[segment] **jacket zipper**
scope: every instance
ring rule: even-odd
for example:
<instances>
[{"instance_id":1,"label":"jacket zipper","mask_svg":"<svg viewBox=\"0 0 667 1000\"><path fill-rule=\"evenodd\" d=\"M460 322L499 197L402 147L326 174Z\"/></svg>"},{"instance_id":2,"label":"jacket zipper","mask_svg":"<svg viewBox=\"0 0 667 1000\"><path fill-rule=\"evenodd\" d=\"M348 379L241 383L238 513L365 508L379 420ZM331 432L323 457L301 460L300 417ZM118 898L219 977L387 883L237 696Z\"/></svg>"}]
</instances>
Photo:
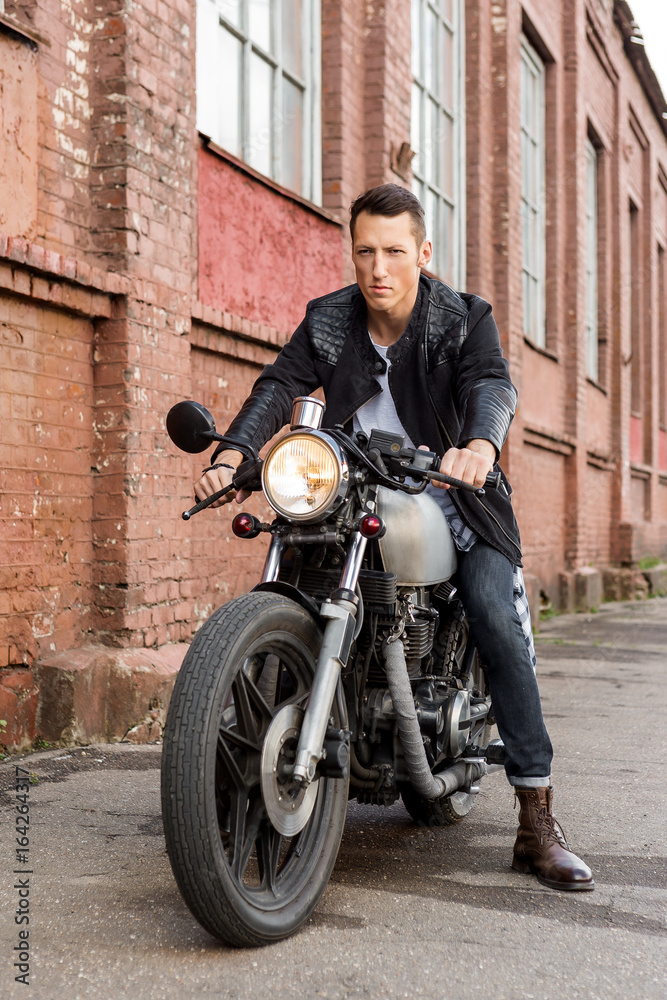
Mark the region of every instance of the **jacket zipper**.
<instances>
[{"instance_id":1,"label":"jacket zipper","mask_svg":"<svg viewBox=\"0 0 667 1000\"><path fill-rule=\"evenodd\" d=\"M444 434L446 438L449 443L450 447L455 447L449 434L446 427L440 417L435 406L430 389L429 387L428 391L429 395L429 399L437 422Z\"/></svg>"},{"instance_id":2,"label":"jacket zipper","mask_svg":"<svg viewBox=\"0 0 667 1000\"><path fill-rule=\"evenodd\" d=\"M476 498L480 504L496 524L505 537L521 556L521 549L514 540L510 537L492 511L484 503L480 497L476 496Z\"/></svg>"}]
</instances>

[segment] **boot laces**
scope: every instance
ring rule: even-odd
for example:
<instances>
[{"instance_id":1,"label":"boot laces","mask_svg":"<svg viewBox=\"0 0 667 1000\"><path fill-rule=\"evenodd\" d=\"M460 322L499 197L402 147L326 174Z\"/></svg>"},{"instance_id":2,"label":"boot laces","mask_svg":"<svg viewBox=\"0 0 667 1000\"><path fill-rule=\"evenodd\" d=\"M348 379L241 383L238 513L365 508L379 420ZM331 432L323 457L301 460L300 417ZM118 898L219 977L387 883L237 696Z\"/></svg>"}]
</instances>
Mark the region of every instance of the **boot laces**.
<instances>
[{"instance_id":1,"label":"boot laces","mask_svg":"<svg viewBox=\"0 0 667 1000\"><path fill-rule=\"evenodd\" d=\"M564 830L546 806L542 805L536 812L535 817L535 827L540 839L540 845L543 846L544 842L558 843L561 846L569 850L569 846L567 842Z\"/></svg>"}]
</instances>

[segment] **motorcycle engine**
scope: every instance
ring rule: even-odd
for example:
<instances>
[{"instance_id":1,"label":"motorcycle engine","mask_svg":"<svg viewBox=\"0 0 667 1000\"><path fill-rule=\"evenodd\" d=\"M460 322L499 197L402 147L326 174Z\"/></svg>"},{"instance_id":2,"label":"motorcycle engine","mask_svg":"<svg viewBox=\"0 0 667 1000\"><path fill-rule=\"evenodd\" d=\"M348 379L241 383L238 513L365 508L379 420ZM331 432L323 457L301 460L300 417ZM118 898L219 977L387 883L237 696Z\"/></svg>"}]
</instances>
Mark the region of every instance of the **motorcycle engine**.
<instances>
[{"instance_id":1,"label":"motorcycle engine","mask_svg":"<svg viewBox=\"0 0 667 1000\"><path fill-rule=\"evenodd\" d=\"M470 691L451 687L442 682L424 681L415 689L415 700L420 728L424 736L428 738L427 750L435 761L443 755L453 758L461 753L467 744L471 718L470 701ZM388 688L374 688L369 691L365 702L363 722L367 738L371 744L380 742L383 733L393 730L396 716Z\"/></svg>"}]
</instances>

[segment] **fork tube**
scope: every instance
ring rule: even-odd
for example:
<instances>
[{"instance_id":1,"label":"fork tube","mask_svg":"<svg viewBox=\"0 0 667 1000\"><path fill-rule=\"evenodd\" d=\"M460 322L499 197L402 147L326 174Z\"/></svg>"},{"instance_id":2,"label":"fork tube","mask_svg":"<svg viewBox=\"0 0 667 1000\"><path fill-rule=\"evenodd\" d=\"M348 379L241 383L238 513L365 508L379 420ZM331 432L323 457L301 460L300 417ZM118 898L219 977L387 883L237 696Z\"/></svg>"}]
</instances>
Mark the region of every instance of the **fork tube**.
<instances>
[{"instance_id":1,"label":"fork tube","mask_svg":"<svg viewBox=\"0 0 667 1000\"><path fill-rule=\"evenodd\" d=\"M346 665L355 631L357 608L353 602L341 597L323 602L320 612L325 627L310 697L305 712L298 743L293 774L297 781L308 784L314 780L318 762L322 759L323 744L341 671ZM367 540L357 531L352 539L339 584L341 590L355 591L365 551Z\"/></svg>"},{"instance_id":2,"label":"fork tube","mask_svg":"<svg viewBox=\"0 0 667 1000\"><path fill-rule=\"evenodd\" d=\"M274 582L278 579L280 562L284 547L284 543L282 537L278 534L274 534L266 558L262 574L261 583Z\"/></svg>"},{"instance_id":3,"label":"fork tube","mask_svg":"<svg viewBox=\"0 0 667 1000\"><path fill-rule=\"evenodd\" d=\"M341 589L346 589L354 592L356 588L361 567L367 543L367 538L363 537L359 532L355 532L348 553L343 569L339 585Z\"/></svg>"}]
</instances>

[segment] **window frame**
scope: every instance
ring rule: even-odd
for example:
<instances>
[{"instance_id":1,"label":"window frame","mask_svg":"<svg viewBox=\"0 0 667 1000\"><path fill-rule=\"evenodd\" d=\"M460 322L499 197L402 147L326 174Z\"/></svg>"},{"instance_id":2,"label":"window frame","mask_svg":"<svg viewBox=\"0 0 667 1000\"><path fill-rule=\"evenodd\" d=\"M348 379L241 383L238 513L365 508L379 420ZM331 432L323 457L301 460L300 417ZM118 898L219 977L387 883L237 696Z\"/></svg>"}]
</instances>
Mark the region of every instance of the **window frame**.
<instances>
[{"instance_id":1,"label":"window frame","mask_svg":"<svg viewBox=\"0 0 667 1000\"><path fill-rule=\"evenodd\" d=\"M302 40L302 75L298 76L284 64L282 40L282 0L269 0L271 42L269 50L252 38L250 32L250 0L196 0L197 32L196 74L197 128L200 133L253 169L316 205L322 203L321 68L320 0L301 0ZM215 87L215 76L211 76L211 66L215 70L221 29L226 32L240 44L238 89L239 97L238 119L239 137L237 148L232 148L222 137L220 122L224 109L224 97ZM268 172L254 154L258 137L251 134L251 67L254 56L260 59L271 71L269 122L269 167ZM301 138L301 187L295 187L287 176L283 145L285 132L282 128L284 80L298 88L303 94Z\"/></svg>"},{"instance_id":2,"label":"window frame","mask_svg":"<svg viewBox=\"0 0 667 1000\"><path fill-rule=\"evenodd\" d=\"M465 66L465 0L411 0L411 103L411 145L417 154L412 162L412 189L428 213L427 194L431 194L437 207L438 219L435 227L427 221L427 237L433 244L433 273L456 288L464 289L466 280L466 209ZM425 68L426 62L426 11L436 16L440 31L450 32L452 39L452 66L442 68L450 73L448 84L451 89L451 106L447 106L445 99L427 85ZM429 102L437 107L439 117L445 116L450 120L451 136L451 194L447 194L433 178L427 181L426 156L432 154L433 144L437 143L438 158L435 172L441 179L445 171L442 155L447 152L445 140L438 142L437 133L428 151L424 141L427 135L426 112ZM446 211L451 211L451 245L446 245L444 220ZM419 66L415 67L415 46L414 29L417 21L419 30L418 52ZM415 97L417 93L419 122L415 123ZM451 9L451 20L444 12L445 5Z\"/></svg>"},{"instance_id":3,"label":"window frame","mask_svg":"<svg viewBox=\"0 0 667 1000\"><path fill-rule=\"evenodd\" d=\"M588 136L585 145L586 155L586 294L585 330L586 360L585 366L586 376L596 383L600 383L599 314L599 151Z\"/></svg>"},{"instance_id":4,"label":"window frame","mask_svg":"<svg viewBox=\"0 0 667 1000\"><path fill-rule=\"evenodd\" d=\"M658 426L661 431L667 431L667 251L664 239L658 237L656 246L657 252L657 267L658 271L657 282L658 308L658 368L659 372L658 381Z\"/></svg>"},{"instance_id":5,"label":"window frame","mask_svg":"<svg viewBox=\"0 0 667 1000\"><path fill-rule=\"evenodd\" d=\"M521 38L520 130L521 138L521 207L522 229L522 269L523 335L528 341L543 350L547 348L546 311L546 94L546 64L523 32ZM525 89L525 72L530 72L534 80L538 82L535 114L530 129L525 114L529 96ZM527 261L527 226L529 219L533 222L537 256L535 261ZM534 169L534 199L528 198L526 191L526 182L529 166ZM526 150L530 145L534 148L535 156L533 163L528 165L526 161ZM535 293L534 318L528 314L533 311L528 290Z\"/></svg>"}]
</instances>

